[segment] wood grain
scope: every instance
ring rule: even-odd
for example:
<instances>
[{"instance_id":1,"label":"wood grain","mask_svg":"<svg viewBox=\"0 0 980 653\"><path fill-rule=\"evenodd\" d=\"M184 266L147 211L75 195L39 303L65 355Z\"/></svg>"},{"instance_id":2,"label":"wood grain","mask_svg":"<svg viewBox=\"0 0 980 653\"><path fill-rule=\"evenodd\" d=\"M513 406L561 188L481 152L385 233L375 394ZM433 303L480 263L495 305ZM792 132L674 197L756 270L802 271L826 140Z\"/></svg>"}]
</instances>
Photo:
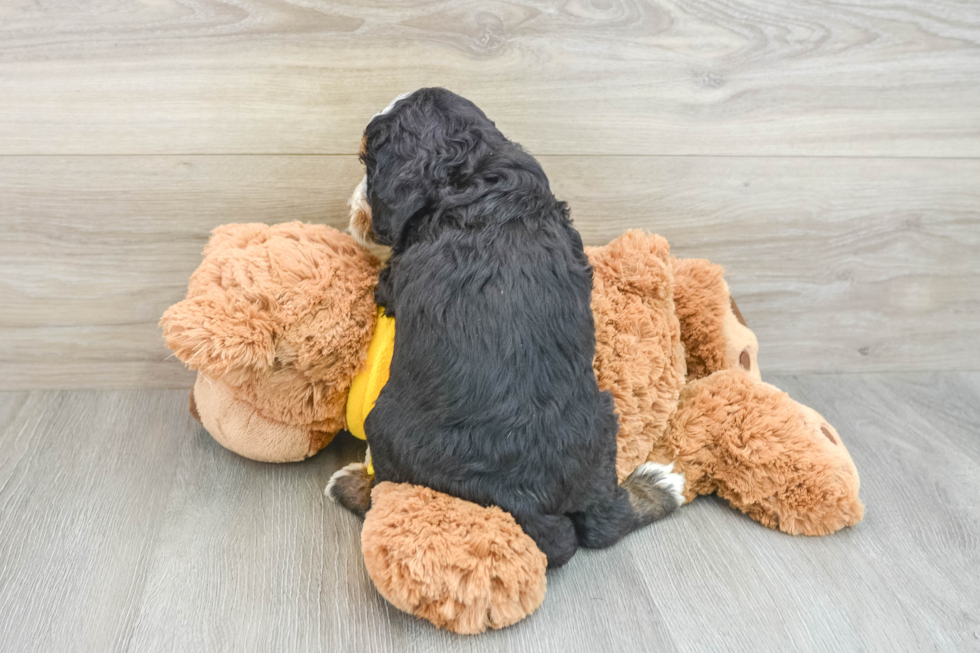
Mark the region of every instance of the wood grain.
<instances>
[{"instance_id":1,"label":"wood grain","mask_svg":"<svg viewBox=\"0 0 980 653\"><path fill-rule=\"evenodd\" d=\"M356 158L306 157L0 157L0 211L5 227L0 243L0 302L8 308L0 316L0 363L5 371L0 387L129 387L138 386L189 387L193 379L176 360L170 359L156 324L165 309L183 297L189 275L197 266L210 230L225 222L277 222L297 220L346 225L345 201L361 172Z\"/></svg>"},{"instance_id":2,"label":"wood grain","mask_svg":"<svg viewBox=\"0 0 980 653\"><path fill-rule=\"evenodd\" d=\"M146 574L156 536L165 512L180 444L192 422L180 400L186 392L97 393L86 392L4 395L0 436L0 610L0 639L6 649L22 651L86 650L95 651L124 650L146 586Z\"/></svg>"},{"instance_id":3,"label":"wood grain","mask_svg":"<svg viewBox=\"0 0 980 653\"><path fill-rule=\"evenodd\" d=\"M559 196L569 201L576 224L588 242L604 243L629 228L644 228L666 236L676 256L706 258L726 267L728 282L750 327L760 339L760 367L766 371L840 371L980 369L980 352L972 343L980 342L980 167L980 161L858 160L823 158L691 158L605 157L601 163L582 158L548 158L545 163Z\"/></svg>"},{"instance_id":4,"label":"wood grain","mask_svg":"<svg viewBox=\"0 0 980 653\"><path fill-rule=\"evenodd\" d=\"M451 636L392 608L373 590L359 555L358 520L323 498L321 489L334 470L362 455L362 444L343 436L310 461L280 465L253 463L221 449L187 414L184 390L36 392L0 393L0 640L9 651L246 651L565 652L861 650L965 651L974 649L980 636L980 597L975 590L975 571L980 564L980 447L980 373L917 374L770 375L770 380L823 414L842 434L861 474L866 517L858 526L824 538L791 537L762 527L715 498L700 498L657 525L633 534L609 550L579 552L566 567L549 575L547 599L535 615L513 627L474 637Z\"/></svg>"},{"instance_id":5,"label":"wood grain","mask_svg":"<svg viewBox=\"0 0 980 653\"><path fill-rule=\"evenodd\" d=\"M877 596L899 602L915 635L904 640L918 645L896 643L893 649L955 651L976 649L980 644L980 596L976 591L975 574L955 570L980 568L980 506L974 498L980 495L980 395L977 374L927 374L841 377L775 377L775 382L797 399L814 407L835 425L845 427L840 432L862 474L861 496L868 508L864 522L852 532L854 545L860 552L854 567L855 577L872 569L876 580L884 585ZM844 537L825 540L834 545L824 565L840 564L848 543ZM903 636L900 624L883 620L897 637ZM850 609L850 618L864 622L868 613ZM869 600L861 609L871 609Z\"/></svg>"},{"instance_id":6,"label":"wood grain","mask_svg":"<svg viewBox=\"0 0 980 653\"><path fill-rule=\"evenodd\" d=\"M643 228L666 235L678 256L705 257L726 266L729 282L750 325L759 334L763 371L833 371L973 369L980 367L980 264L980 163L972 160L893 160L721 157L543 157L557 194L570 202L576 225L590 244L602 244L630 228ZM294 219L345 226L347 197L363 172L354 157L161 156L157 157L0 157L0 214L4 220L0 257L0 388L143 387L187 387L192 379L164 348L156 323L167 306L181 299L211 229L224 222L280 222Z\"/></svg>"},{"instance_id":7,"label":"wood grain","mask_svg":"<svg viewBox=\"0 0 980 653\"><path fill-rule=\"evenodd\" d=\"M0 154L355 153L364 124L396 94L426 85L445 85L474 99L511 136L537 154L846 155L980 157L980 10L975 3L955 0L774 3L767 0L703 0L696 2L603 0L485 2L455 1L393 3L334 0L314 3L272 0L119 3L111 1L6 4L0 10Z\"/></svg>"}]
</instances>

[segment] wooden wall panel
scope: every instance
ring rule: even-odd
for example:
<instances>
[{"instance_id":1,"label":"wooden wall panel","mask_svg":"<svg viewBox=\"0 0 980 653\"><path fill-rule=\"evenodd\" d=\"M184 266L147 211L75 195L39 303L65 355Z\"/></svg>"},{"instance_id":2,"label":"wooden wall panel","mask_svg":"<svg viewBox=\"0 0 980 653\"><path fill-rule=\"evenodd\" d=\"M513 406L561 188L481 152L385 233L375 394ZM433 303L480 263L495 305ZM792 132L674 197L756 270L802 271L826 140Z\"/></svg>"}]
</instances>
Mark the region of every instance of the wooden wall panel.
<instances>
[{"instance_id":1,"label":"wooden wall panel","mask_svg":"<svg viewBox=\"0 0 980 653\"><path fill-rule=\"evenodd\" d=\"M0 157L0 213L4 226L0 249L0 365L5 371L0 380L0 388L178 386L192 381L176 360L169 359L156 324L164 309L184 296L188 277L200 262L200 253L212 228L226 222L277 222L297 220L346 225L346 198L362 172L356 157Z\"/></svg>"},{"instance_id":2,"label":"wooden wall panel","mask_svg":"<svg viewBox=\"0 0 980 653\"><path fill-rule=\"evenodd\" d=\"M346 197L361 172L353 155L365 122L397 93L427 85L445 85L476 100L507 134L540 156L589 242L602 242L633 226L668 235L680 255L706 256L727 266L732 285L763 343L762 365L781 372L977 368L978 184L980 177L980 5L956 0L775 3L768 0L534 1L240 0L157 1L69 0L55 3L6 3L0 6L0 380L0 387L181 386L190 380L161 345L155 325L162 310L180 297L211 227L224 222L304 220L343 225Z\"/></svg>"},{"instance_id":3,"label":"wooden wall panel","mask_svg":"<svg viewBox=\"0 0 980 653\"><path fill-rule=\"evenodd\" d=\"M837 372L980 368L980 230L980 161L934 160L800 158L609 157L597 165L594 159L548 158L557 193L570 201L577 224L588 242L605 242L630 227L641 227L666 235L676 256L706 258L726 266L728 281L749 324L759 337L761 370Z\"/></svg>"},{"instance_id":4,"label":"wooden wall panel","mask_svg":"<svg viewBox=\"0 0 980 653\"><path fill-rule=\"evenodd\" d=\"M667 236L678 256L705 257L724 265L743 312L761 339L763 371L849 371L980 368L980 193L980 161L955 160L716 157L555 157L542 157L557 194L570 202L575 223L590 244L601 244L630 228L645 228ZM191 380L163 346L155 323L165 308L181 298L211 228L225 222L302 220L344 227L347 197L362 173L355 156L95 156L91 157L0 157L0 213L4 226L0 250L0 388L184 386Z\"/></svg>"},{"instance_id":5,"label":"wooden wall panel","mask_svg":"<svg viewBox=\"0 0 980 653\"><path fill-rule=\"evenodd\" d=\"M396 94L426 85L445 85L476 100L507 134L538 154L602 154L980 156L980 10L975 2L900 0L773 2L769 0L628 1L396 2L244 0L240 2L159 0L139 3L90 0L83 3L6 3L0 10L0 154L355 153L364 124Z\"/></svg>"}]
</instances>

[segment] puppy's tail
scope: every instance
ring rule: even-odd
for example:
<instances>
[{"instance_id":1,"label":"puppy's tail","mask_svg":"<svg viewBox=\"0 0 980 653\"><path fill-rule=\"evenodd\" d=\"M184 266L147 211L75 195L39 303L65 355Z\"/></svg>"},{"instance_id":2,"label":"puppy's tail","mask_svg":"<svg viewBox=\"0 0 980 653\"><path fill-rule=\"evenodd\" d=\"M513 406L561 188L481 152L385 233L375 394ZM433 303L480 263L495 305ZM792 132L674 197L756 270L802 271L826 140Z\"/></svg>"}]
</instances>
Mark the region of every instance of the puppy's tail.
<instances>
[{"instance_id":1,"label":"puppy's tail","mask_svg":"<svg viewBox=\"0 0 980 653\"><path fill-rule=\"evenodd\" d=\"M685 502L683 491L685 480L684 475L673 472L673 463L666 465L648 462L639 466L621 485L628 493L636 521L634 528L640 528L665 517Z\"/></svg>"}]
</instances>

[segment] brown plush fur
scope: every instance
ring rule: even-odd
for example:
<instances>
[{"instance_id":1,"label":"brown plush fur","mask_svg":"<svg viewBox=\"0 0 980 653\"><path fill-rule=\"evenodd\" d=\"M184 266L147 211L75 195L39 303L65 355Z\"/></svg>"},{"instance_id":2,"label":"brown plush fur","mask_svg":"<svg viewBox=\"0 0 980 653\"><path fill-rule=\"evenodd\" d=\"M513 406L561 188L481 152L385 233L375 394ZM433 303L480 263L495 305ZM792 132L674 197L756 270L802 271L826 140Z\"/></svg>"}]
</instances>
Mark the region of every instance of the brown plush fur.
<instances>
[{"instance_id":1,"label":"brown plush fur","mask_svg":"<svg viewBox=\"0 0 980 653\"><path fill-rule=\"evenodd\" d=\"M621 480L646 460L668 465L686 476L685 499L715 491L761 524L790 533L825 534L859 521L863 513L856 470L838 433L815 412L759 379L756 341L732 302L722 268L703 260L674 260L664 238L635 231L587 252L594 268L593 306L597 344L594 367L600 387L612 392L620 422L617 471ZM373 292L380 264L350 237L329 228L293 223L279 226L231 225L215 230L184 301L171 308L161 321L168 343L182 361L201 371L190 405L217 440L229 448L256 460L295 460L317 452L344 424L345 404L351 380L363 362L376 319ZM379 590L395 606L455 632L472 633L513 624L534 610L544 598L546 558L509 515L418 487L383 483L374 489L361 537L367 569Z\"/></svg>"},{"instance_id":2,"label":"brown plush fur","mask_svg":"<svg viewBox=\"0 0 980 653\"><path fill-rule=\"evenodd\" d=\"M859 482L857 471L837 432L816 412L792 400L787 394L768 384L757 382L740 368L716 372L689 384L682 390L677 410L664 437L651 454L651 461L675 463L675 470L686 475L685 497L689 502L695 495L716 493L762 524L791 534L824 535L857 523L863 516L863 506L858 496Z\"/></svg>"},{"instance_id":3,"label":"brown plush fur","mask_svg":"<svg viewBox=\"0 0 980 653\"><path fill-rule=\"evenodd\" d=\"M380 593L397 608L426 619L439 627L465 634L480 633L488 628L499 628L515 623L536 609L545 597L547 559L509 514L495 507L487 508L422 487L382 482L373 489L371 506L362 528L362 549L368 570Z\"/></svg>"},{"instance_id":4,"label":"brown plush fur","mask_svg":"<svg viewBox=\"0 0 980 653\"><path fill-rule=\"evenodd\" d=\"M227 225L214 230L204 253L204 260L191 277L186 299L168 309L161 321L166 341L178 358L212 382L220 382L230 401L237 402L235 430L209 425L200 396L195 398L209 431L220 430L222 444L248 457L271 461L298 460L320 450L344 425L344 409L351 380L364 361L377 314L373 295L380 263L349 236L329 227L294 222L270 227L262 224ZM265 437L244 412L253 411L260 423L275 425L281 438L300 438L301 442L287 442ZM263 440L274 449L263 451Z\"/></svg>"},{"instance_id":5,"label":"brown plush fur","mask_svg":"<svg viewBox=\"0 0 980 653\"><path fill-rule=\"evenodd\" d=\"M669 246L664 238L639 231L630 231L605 246L585 248L594 271L592 305L595 320L596 350L594 368L600 389L612 391L619 420L617 474L621 482L640 464L646 460L654 443L663 433L676 404L685 375L685 359L673 300L674 282Z\"/></svg>"},{"instance_id":6,"label":"brown plush fur","mask_svg":"<svg viewBox=\"0 0 980 653\"><path fill-rule=\"evenodd\" d=\"M724 269L703 259L674 259L675 283L674 300L686 354L687 374L688 381L699 379L716 371L736 367L747 369L752 377L761 380L757 361L758 343L753 333L747 327L731 296L724 278Z\"/></svg>"},{"instance_id":7,"label":"brown plush fur","mask_svg":"<svg viewBox=\"0 0 980 653\"><path fill-rule=\"evenodd\" d=\"M193 390L196 406L203 425L217 442L228 449L248 458L264 462L277 462L301 460L316 453L336 432L311 431L307 425L293 425L265 418L249 403L236 397L234 390L220 379L211 379L199 373Z\"/></svg>"}]
</instances>

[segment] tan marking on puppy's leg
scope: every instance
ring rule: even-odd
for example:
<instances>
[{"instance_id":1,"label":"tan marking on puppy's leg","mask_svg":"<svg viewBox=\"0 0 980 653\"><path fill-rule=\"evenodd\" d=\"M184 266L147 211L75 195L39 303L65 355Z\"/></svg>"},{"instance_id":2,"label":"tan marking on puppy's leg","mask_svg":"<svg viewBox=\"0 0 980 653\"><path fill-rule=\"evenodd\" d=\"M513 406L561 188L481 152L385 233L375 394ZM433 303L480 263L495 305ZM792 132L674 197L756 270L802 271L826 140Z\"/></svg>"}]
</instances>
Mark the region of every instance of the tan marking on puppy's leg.
<instances>
[{"instance_id":1,"label":"tan marking on puppy's leg","mask_svg":"<svg viewBox=\"0 0 980 653\"><path fill-rule=\"evenodd\" d=\"M685 503L685 476L681 473L674 473L674 463L665 465L648 461L639 466L621 485L630 493L630 501L638 515L656 515L657 520Z\"/></svg>"}]
</instances>

